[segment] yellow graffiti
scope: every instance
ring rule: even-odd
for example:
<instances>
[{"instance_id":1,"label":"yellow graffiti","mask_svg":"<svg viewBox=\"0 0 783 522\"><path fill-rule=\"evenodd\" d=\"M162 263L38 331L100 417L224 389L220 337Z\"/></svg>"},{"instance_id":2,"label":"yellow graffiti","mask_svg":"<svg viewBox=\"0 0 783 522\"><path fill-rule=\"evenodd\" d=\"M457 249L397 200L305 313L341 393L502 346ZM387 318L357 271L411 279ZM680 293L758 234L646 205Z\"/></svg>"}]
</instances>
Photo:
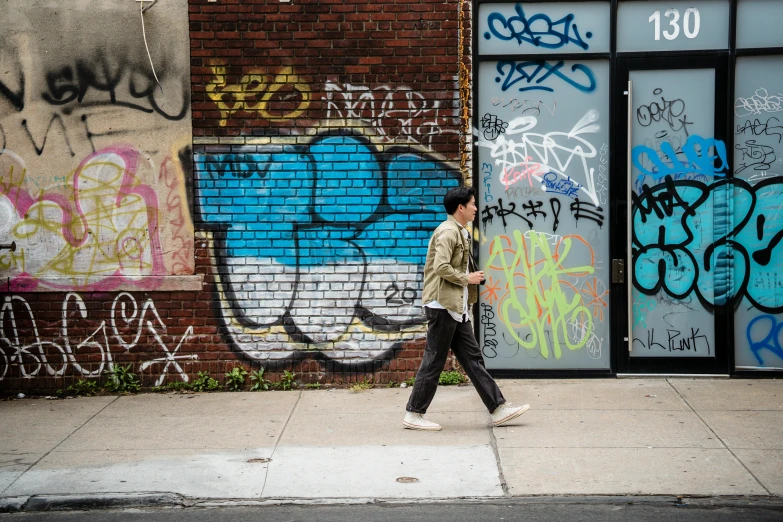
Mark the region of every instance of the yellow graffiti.
<instances>
[{"instance_id":1,"label":"yellow graffiti","mask_svg":"<svg viewBox=\"0 0 783 522\"><path fill-rule=\"evenodd\" d=\"M229 84L227 79L226 66L214 64L211 66L213 78L206 88L207 95L216 104L221 115L219 126L225 126L235 113L240 111L257 112L260 117L275 122L284 121L298 117L310 106L310 87L305 83L301 82L291 67L284 67L276 74L271 82L267 81L269 76L259 69L253 69L241 77L239 83ZM289 109L286 105L288 101L275 98L276 94L285 86L289 86L298 93L299 100L295 107ZM274 100L283 108L279 114L272 113L270 106Z\"/></svg>"},{"instance_id":2,"label":"yellow graffiti","mask_svg":"<svg viewBox=\"0 0 783 522\"><path fill-rule=\"evenodd\" d=\"M550 357L549 342L551 342L555 358L562 357L561 345L565 345L569 350L576 350L586 346L593 328L593 319L589 310L582 302L582 296L573 284L560 278L585 276L594 272L592 264L594 260L593 252L585 240L577 236L567 236L558 239L554 247L550 246L551 235L530 231L524 236L517 230L513 234L517 249L512 249L510 239L506 236L498 236L493 239L485 270L498 271L505 277L506 291L498 303L498 314L515 340L526 349L538 348L544 358ZM570 268L564 267L575 240L583 245L589 250L591 261L589 265ZM568 334L568 326L574 324L580 325L579 335L572 339ZM521 328L529 328L530 334L521 337L516 331ZM547 332L551 331L552 338L547 338ZM506 254L513 256L510 263ZM493 265L498 260L499 266Z\"/></svg>"},{"instance_id":3,"label":"yellow graffiti","mask_svg":"<svg viewBox=\"0 0 783 522\"><path fill-rule=\"evenodd\" d=\"M13 219L13 210L18 202L25 184L27 169L17 165L10 165L6 174L0 176L0 239L6 240L10 237ZM25 272L25 248L18 248L14 253L9 250L0 250L0 270L7 271L12 268L21 267L21 271ZM5 194L5 201L2 200Z\"/></svg>"}]
</instances>

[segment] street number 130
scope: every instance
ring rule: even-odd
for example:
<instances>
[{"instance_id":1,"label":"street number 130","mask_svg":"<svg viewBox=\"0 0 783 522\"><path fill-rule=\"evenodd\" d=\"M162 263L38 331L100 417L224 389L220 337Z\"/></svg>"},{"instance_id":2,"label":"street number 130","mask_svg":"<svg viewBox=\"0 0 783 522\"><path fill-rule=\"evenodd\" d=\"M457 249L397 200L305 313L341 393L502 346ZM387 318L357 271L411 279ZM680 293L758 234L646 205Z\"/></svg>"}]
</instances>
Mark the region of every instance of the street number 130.
<instances>
[{"instance_id":1,"label":"street number 130","mask_svg":"<svg viewBox=\"0 0 783 522\"><path fill-rule=\"evenodd\" d=\"M700 16L698 8L689 8L685 10L682 22L683 33L687 38L692 39L698 35L700 27ZM669 19L668 22L671 29L667 28L662 33L667 40L674 40L680 35L680 13L678 9L670 8L665 11L664 16ZM660 40L661 34L661 11L657 10L649 17L648 22L654 22L655 26L655 41Z\"/></svg>"}]
</instances>

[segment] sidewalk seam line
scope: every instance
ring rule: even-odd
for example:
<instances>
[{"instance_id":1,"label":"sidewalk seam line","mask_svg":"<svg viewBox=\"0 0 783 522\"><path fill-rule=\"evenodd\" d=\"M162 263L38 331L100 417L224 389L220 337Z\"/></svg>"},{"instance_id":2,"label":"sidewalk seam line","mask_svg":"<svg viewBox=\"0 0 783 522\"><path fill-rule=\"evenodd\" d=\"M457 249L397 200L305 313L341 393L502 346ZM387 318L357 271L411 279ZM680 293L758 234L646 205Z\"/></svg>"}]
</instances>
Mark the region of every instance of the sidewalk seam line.
<instances>
[{"instance_id":1,"label":"sidewalk seam line","mask_svg":"<svg viewBox=\"0 0 783 522\"><path fill-rule=\"evenodd\" d=\"M266 488L269 470L272 465L274 455L278 446L284 435L288 425L294 413L297 408L301 398L302 394L302 390L298 390L297 400L294 405L289 414L289 416L284 424L279 436L277 439L270 455L270 461L267 466L264 478L264 483L260 494L260 498L263 499L264 492Z\"/></svg>"},{"instance_id":2,"label":"sidewalk seam line","mask_svg":"<svg viewBox=\"0 0 783 522\"><path fill-rule=\"evenodd\" d=\"M734 452L712 428L693 407L688 401L671 382L668 377L666 381L675 392L685 403L691 410L732 456L749 474L762 488L769 495L773 495L770 491L748 467Z\"/></svg>"},{"instance_id":3,"label":"sidewalk seam line","mask_svg":"<svg viewBox=\"0 0 783 522\"><path fill-rule=\"evenodd\" d=\"M503 470L496 439L494 432L494 427L490 419L489 425L488 423L490 442L490 446L495 457L501 487L504 497L511 497L511 495L507 485Z\"/></svg>"},{"instance_id":4,"label":"sidewalk seam line","mask_svg":"<svg viewBox=\"0 0 783 522\"><path fill-rule=\"evenodd\" d=\"M38 463L58 448L73 435L108 407L118 400L121 396L116 396L113 400L108 403L102 408L96 412L86 420L51 449L38 459L31 465L3 490L0 494L4 494L20 479L28 472L34 468Z\"/></svg>"}]
</instances>

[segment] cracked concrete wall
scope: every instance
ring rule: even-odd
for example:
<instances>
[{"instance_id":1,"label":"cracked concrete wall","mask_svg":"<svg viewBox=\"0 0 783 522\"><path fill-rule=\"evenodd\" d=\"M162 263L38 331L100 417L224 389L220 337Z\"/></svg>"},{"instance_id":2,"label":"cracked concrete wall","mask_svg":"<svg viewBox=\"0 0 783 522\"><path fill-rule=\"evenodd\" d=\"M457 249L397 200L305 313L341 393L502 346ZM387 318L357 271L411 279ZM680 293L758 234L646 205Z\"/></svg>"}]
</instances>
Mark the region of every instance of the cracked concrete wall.
<instances>
[{"instance_id":1,"label":"cracked concrete wall","mask_svg":"<svg viewBox=\"0 0 783 522\"><path fill-rule=\"evenodd\" d=\"M0 26L0 191L0 244L16 243L16 251L0 250L0 275L7 290L15 292L50 290L101 291L123 289L159 290L171 275L193 274L194 266L191 180L192 176L189 43L187 0L167 0L156 3L143 14L149 58L145 47L139 3L131 0L30 1L12 0L4 2Z\"/></svg>"}]
</instances>

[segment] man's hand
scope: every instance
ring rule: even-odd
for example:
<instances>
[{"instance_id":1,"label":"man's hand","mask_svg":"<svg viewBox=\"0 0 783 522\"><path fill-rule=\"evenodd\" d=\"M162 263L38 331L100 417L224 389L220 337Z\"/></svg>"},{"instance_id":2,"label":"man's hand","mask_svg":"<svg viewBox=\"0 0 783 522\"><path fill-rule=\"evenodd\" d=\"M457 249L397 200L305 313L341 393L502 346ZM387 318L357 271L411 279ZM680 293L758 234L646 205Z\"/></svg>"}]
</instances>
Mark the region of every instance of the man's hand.
<instances>
[{"instance_id":1,"label":"man's hand","mask_svg":"<svg viewBox=\"0 0 783 522\"><path fill-rule=\"evenodd\" d=\"M468 278L469 284L480 284L481 281L484 280L484 272L482 271L477 271L469 274L468 273Z\"/></svg>"}]
</instances>

